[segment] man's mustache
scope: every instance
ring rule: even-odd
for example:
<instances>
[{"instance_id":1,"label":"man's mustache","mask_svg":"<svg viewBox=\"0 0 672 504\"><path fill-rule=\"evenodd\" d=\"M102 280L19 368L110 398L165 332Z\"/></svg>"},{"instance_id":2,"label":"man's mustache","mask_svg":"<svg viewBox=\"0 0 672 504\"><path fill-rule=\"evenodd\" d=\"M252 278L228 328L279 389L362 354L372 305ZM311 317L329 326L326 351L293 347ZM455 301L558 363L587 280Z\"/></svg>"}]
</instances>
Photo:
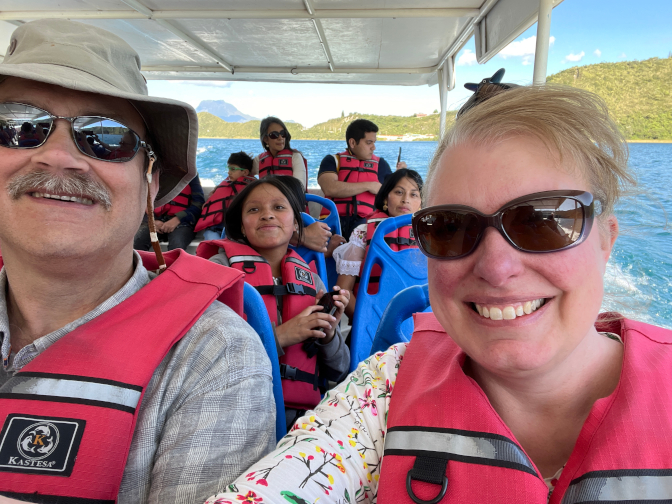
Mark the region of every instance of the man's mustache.
<instances>
[{"instance_id":1,"label":"man's mustache","mask_svg":"<svg viewBox=\"0 0 672 504\"><path fill-rule=\"evenodd\" d=\"M8 193L13 199L17 199L24 194L35 191L50 194L56 194L61 193L82 198L88 198L102 205L105 210L109 211L112 205L109 192L105 186L86 175L80 173L68 174L60 177L48 171L38 170L23 175L19 175L11 179L7 186Z\"/></svg>"}]
</instances>

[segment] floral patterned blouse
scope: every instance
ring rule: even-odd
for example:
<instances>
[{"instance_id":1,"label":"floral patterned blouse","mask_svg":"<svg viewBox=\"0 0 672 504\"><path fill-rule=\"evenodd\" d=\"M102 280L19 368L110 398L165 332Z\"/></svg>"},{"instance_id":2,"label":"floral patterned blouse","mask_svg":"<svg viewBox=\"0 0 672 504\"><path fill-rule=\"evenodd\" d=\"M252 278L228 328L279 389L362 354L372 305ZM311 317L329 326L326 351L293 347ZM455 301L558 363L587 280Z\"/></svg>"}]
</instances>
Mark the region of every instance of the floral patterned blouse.
<instances>
[{"instance_id":1,"label":"floral patterned blouse","mask_svg":"<svg viewBox=\"0 0 672 504\"><path fill-rule=\"evenodd\" d=\"M297 421L293 428L279 443L276 450L262 459L222 492L208 499L205 504L229 504L252 503L332 504L376 503L388 409L398 370L407 347L406 343L400 343L367 359L336 388L328 392L315 410ZM562 471L561 467L555 475L545 479L550 495ZM619 336L612 333L600 333L605 336L622 342Z\"/></svg>"},{"instance_id":2,"label":"floral patterned blouse","mask_svg":"<svg viewBox=\"0 0 672 504\"><path fill-rule=\"evenodd\" d=\"M205 504L276 503L309 504L318 503L375 503L386 428L386 419L391 395L399 367L407 344L399 344L366 360L337 387L328 392L316 409L298 421L288 435L281 440L276 450L254 465L223 492L208 499Z\"/></svg>"}]
</instances>

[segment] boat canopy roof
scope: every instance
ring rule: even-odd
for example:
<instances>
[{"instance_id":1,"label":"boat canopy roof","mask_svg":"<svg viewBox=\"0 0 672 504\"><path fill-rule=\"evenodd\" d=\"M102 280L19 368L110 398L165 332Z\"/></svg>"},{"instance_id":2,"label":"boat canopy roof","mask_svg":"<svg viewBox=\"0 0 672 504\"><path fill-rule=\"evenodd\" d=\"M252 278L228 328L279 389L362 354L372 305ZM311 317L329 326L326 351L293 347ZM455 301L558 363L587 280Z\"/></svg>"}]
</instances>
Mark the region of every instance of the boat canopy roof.
<instances>
[{"instance_id":1,"label":"boat canopy roof","mask_svg":"<svg viewBox=\"0 0 672 504\"><path fill-rule=\"evenodd\" d=\"M20 23L43 18L67 18L91 24L120 35L140 54L146 79L181 80L206 80L369 84L382 85L434 85L439 78L438 70L449 65L451 78L455 54L475 35L477 61L483 64L537 21L540 0L185 0L26 0L3 0L0 17L0 44L8 45L10 32ZM563 0L550 0L554 7Z\"/></svg>"}]
</instances>

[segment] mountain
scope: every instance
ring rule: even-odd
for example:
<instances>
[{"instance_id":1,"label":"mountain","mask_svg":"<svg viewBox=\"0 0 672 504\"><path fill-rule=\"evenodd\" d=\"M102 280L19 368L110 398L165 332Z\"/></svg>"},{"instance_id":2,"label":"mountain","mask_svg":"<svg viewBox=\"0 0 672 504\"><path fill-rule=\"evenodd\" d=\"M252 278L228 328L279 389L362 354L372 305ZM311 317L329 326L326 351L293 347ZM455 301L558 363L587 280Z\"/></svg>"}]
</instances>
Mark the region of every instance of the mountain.
<instances>
[{"instance_id":1,"label":"mountain","mask_svg":"<svg viewBox=\"0 0 672 504\"><path fill-rule=\"evenodd\" d=\"M570 68L548 77L548 82L565 84L594 92L605 100L614 119L627 139L634 140L672 140L672 58L652 58L647 60L612 63L603 63ZM439 127L439 114L432 114L422 117L410 116L383 116L353 113L345 117L334 118L306 129L299 123L286 123L294 139L344 140L347 124L358 118L368 119L379 125L378 137L409 135L427 135L423 139L437 139ZM259 120L240 123L227 123L214 116L212 110L199 113L200 134L207 137L230 138L258 138ZM452 125L456 112L448 110L446 120L447 128Z\"/></svg>"},{"instance_id":2,"label":"mountain","mask_svg":"<svg viewBox=\"0 0 672 504\"><path fill-rule=\"evenodd\" d=\"M234 123L243 123L252 120L256 120L257 118L240 112L236 107L223 100L205 100L200 102L196 110L198 112L207 112L227 122Z\"/></svg>"},{"instance_id":3,"label":"mountain","mask_svg":"<svg viewBox=\"0 0 672 504\"><path fill-rule=\"evenodd\" d=\"M612 63L603 63L571 68L548 77L548 82L564 84L592 91L602 97L606 102L610 112L626 138L633 140L672 140L672 58L652 58L647 60Z\"/></svg>"}]
</instances>

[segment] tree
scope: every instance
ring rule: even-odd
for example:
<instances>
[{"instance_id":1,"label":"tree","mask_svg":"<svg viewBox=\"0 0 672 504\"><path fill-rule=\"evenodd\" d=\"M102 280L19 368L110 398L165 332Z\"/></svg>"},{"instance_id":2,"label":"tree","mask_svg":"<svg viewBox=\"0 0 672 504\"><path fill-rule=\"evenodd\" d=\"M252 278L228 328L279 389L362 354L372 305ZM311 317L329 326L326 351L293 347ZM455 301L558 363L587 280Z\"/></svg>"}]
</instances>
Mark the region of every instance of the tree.
<instances>
[{"instance_id":1,"label":"tree","mask_svg":"<svg viewBox=\"0 0 672 504\"><path fill-rule=\"evenodd\" d=\"M434 114L438 113L438 110L436 109L435 108L433 112Z\"/></svg>"},{"instance_id":2,"label":"tree","mask_svg":"<svg viewBox=\"0 0 672 504\"><path fill-rule=\"evenodd\" d=\"M341 118L344 118L344 111L342 111Z\"/></svg>"}]
</instances>

